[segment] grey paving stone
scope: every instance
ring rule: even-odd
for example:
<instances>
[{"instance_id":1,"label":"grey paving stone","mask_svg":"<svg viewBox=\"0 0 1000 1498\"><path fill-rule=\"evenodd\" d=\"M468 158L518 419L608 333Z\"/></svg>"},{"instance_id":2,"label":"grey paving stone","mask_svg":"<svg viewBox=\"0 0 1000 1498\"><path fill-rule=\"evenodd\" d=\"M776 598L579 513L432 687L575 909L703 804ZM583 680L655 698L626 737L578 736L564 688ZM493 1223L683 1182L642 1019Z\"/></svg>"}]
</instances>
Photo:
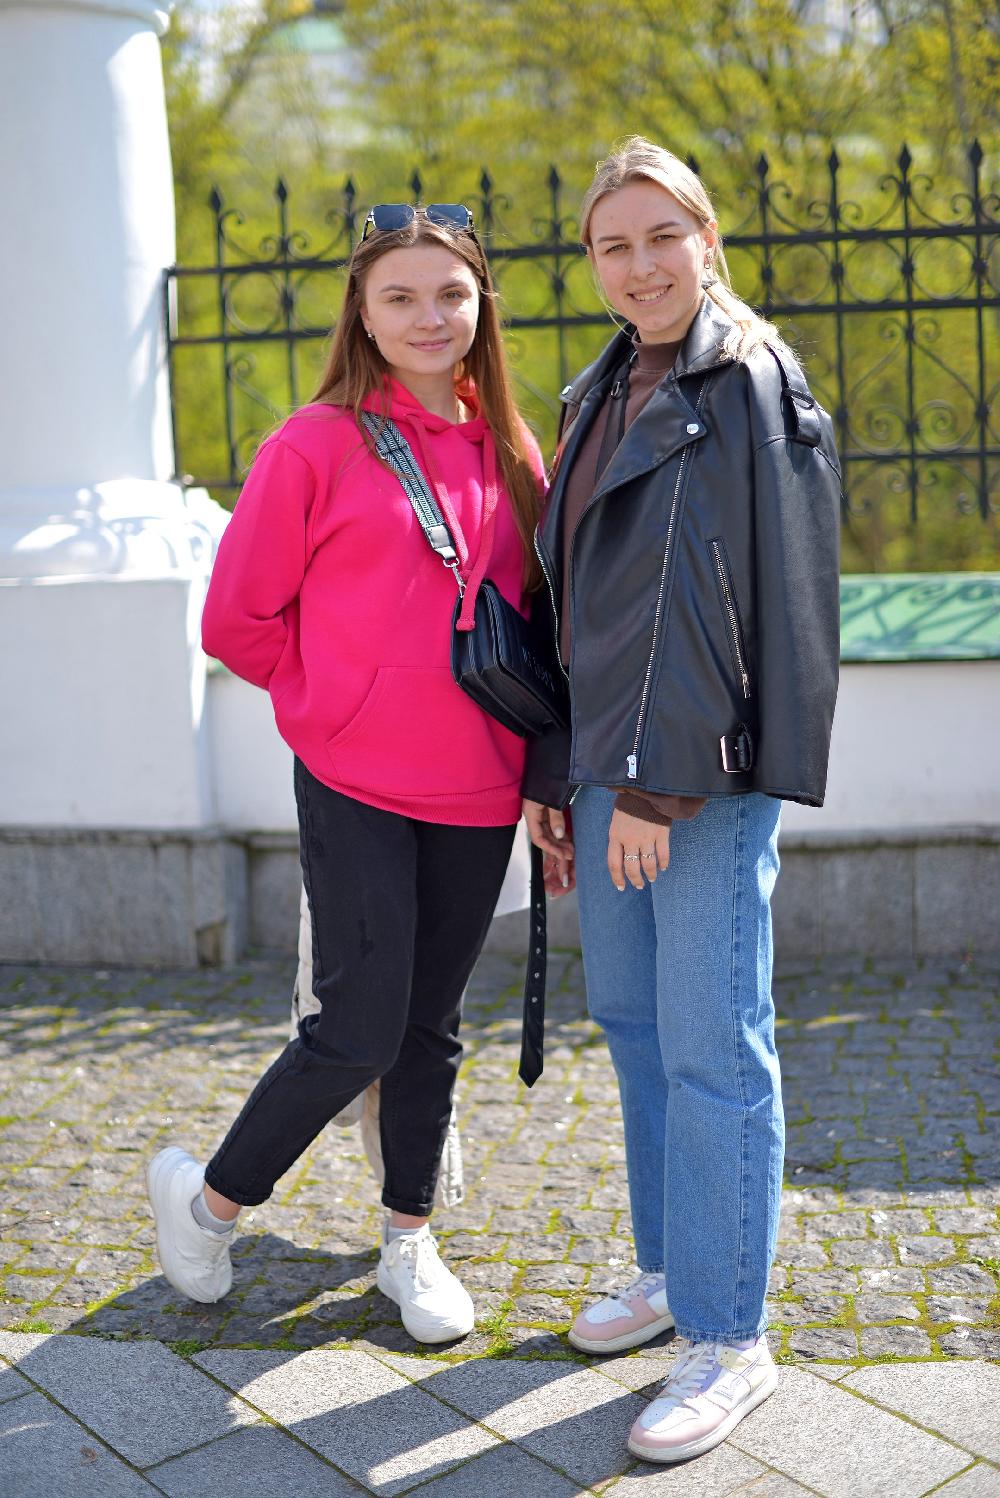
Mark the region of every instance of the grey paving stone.
<instances>
[{"instance_id":1,"label":"grey paving stone","mask_svg":"<svg viewBox=\"0 0 1000 1498\"><path fill-rule=\"evenodd\" d=\"M776 1263L802 1269L823 1269L829 1266L829 1258L824 1247L819 1242L800 1242L802 1243L779 1244L776 1255Z\"/></svg>"},{"instance_id":2,"label":"grey paving stone","mask_svg":"<svg viewBox=\"0 0 1000 1498\"><path fill-rule=\"evenodd\" d=\"M865 1358L872 1359L888 1356L905 1358L914 1357L929 1357L933 1350L928 1335L920 1328L899 1326L863 1327L860 1337L861 1355Z\"/></svg>"},{"instance_id":3,"label":"grey paving stone","mask_svg":"<svg viewBox=\"0 0 1000 1498\"><path fill-rule=\"evenodd\" d=\"M459 1366L437 1375L422 1386L505 1438L513 1441L560 1469L586 1487L618 1475L632 1463L626 1448L627 1433L645 1402L594 1371L574 1363L483 1360L473 1365Z\"/></svg>"},{"instance_id":4,"label":"grey paving stone","mask_svg":"<svg viewBox=\"0 0 1000 1498\"><path fill-rule=\"evenodd\" d=\"M848 1378L845 1386L855 1388L867 1396L954 1441L976 1455L1000 1462L1000 1424L995 1415L1000 1408L1000 1368L984 1363L935 1363L895 1367L876 1367L859 1370Z\"/></svg>"},{"instance_id":5,"label":"grey paving stone","mask_svg":"<svg viewBox=\"0 0 1000 1498\"><path fill-rule=\"evenodd\" d=\"M0 1464L0 1491L12 1498L143 1498L156 1490L97 1440L83 1427L38 1392L0 1404Z\"/></svg>"},{"instance_id":6,"label":"grey paving stone","mask_svg":"<svg viewBox=\"0 0 1000 1498\"><path fill-rule=\"evenodd\" d=\"M0 1403L32 1391L32 1385L20 1374L14 1369L0 1364Z\"/></svg>"},{"instance_id":7,"label":"grey paving stone","mask_svg":"<svg viewBox=\"0 0 1000 1498\"><path fill-rule=\"evenodd\" d=\"M408 1380L418 1381L451 1366L449 1359L426 1356L416 1356L396 1353L391 1351L379 1351L372 1354L382 1363L400 1373Z\"/></svg>"},{"instance_id":8,"label":"grey paving stone","mask_svg":"<svg viewBox=\"0 0 1000 1498\"><path fill-rule=\"evenodd\" d=\"M219 1436L251 1418L245 1407L238 1407L215 1384L157 1342L116 1343L85 1337L61 1335L49 1336L0 1332L0 1352L129 1462L145 1467Z\"/></svg>"},{"instance_id":9,"label":"grey paving stone","mask_svg":"<svg viewBox=\"0 0 1000 1498\"><path fill-rule=\"evenodd\" d=\"M935 1498L976 1498L997 1498L1000 1493L1000 1469L984 1463L978 1463L950 1481L936 1491Z\"/></svg>"},{"instance_id":10,"label":"grey paving stone","mask_svg":"<svg viewBox=\"0 0 1000 1498\"><path fill-rule=\"evenodd\" d=\"M942 1236L900 1237L896 1242L897 1249L901 1263L905 1265L924 1264L939 1264L952 1258L955 1253L954 1239Z\"/></svg>"},{"instance_id":11,"label":"grey paving stone","mask_svg":"<svg viewBox=\"0 0 1000 1498\"><path fill-rule=\"evenodd\" d=\"M794 1329L789 1336L789 1349L801 1357L809 1359L840 1360L846 1357L856 1357L858 1353L857 1333L848 1328L831 1328L813 1329Z\"/></svg>"},{"instance_id":12,"label":"grey paving stone","mask_svg":"<svg viewBox=\"0 0 1000 1498\"><path fill-rule=\"evenodd\" d=\"M751 1483L747 1486L739 1490L740 1498L815 1498L811 1491L779 1473L772 1472Z\"/></svg>"},{"instance_id":13,"label":"grey paving stone","mask_svg":"<svg viewBox=\"0 0 1000 1498\"><path fill-rule=\"evenodd\" d=\"M927 1311L932 1320L939 1323L952 1322L971 1325L985 1322L988 1318L990 1301L985 1297L974 1299L956 1296L929 1296L926 1300Z\"/></svg>"},{"instance_id":14,"label":"grey paving stone","mask_svg":"<svg viewBox=\"0 0 1000 1498\"><path fill-rule=\"evenodd\" d=\"M964 1208L952 1209L945 1208L935 1211L935 1219L939 1232L947 1234L975 1234L990 1233L998 1230L997 1214L995 1210L972 1208Z\"/></svg>"},{"instance_id":15,"label":"grey paving stone","mask_svg":"<svg viewBox=\"0 0 1000 1498\"><path fill-rule=\"evenodd\" d=\"M959 1327L939 1338L939 1346L942 1352L949 1356L964 1358L1000 1359L1000 1329Z\"/></svg>"},{"instance_id":16,"label":"grey paving stone","mask_svg":"<svg viewBox=\"0 0 1000 1498\"><path fill-rule=\"evenodd\" d=\"M809 1372L824 1378L832 1382L840 1381L847 1373L854 1371L852 1365L844 1364L814 1362L809 1365Z\"/></svg>"},{"instance_id":17,"label":"grey paving stone","mask_svg":"<svg viewBox=\"0 0 1000 1498\"><path fill-rule=\"evenodd\" d=\"M857 1267L890 1266L896 1263L891 1242L880 1239L841 1239L830 1244L830 1256L834 1265Z\"/></svg>"},{"instance_id":18,"label":"grey paving stone","mask_svg":"<svg viewBox=\"0 0 1000 1498\"><path fill-rule=\"evenodd\" d=\"M852 1294L858 1290L858 1271L853 1269L810 1270L796 1270L792 1272L791 1288L796 1295L830 1294Z\"/></svg>"},{"instance_id":19,"label":"grey paving stone","mask_svg":"<svg viewBox=\"0 0 1000 1498\"><path fill-rule=\"evenodd\" d=\"M435 1498L491 1498L495 1495L521 1495L532 1498L577 1498L580 1493L579 1485L554 1471L516 1445L505 1443L494 1447L462 1466L421 1486L417 1491L421 1498L428 1494Z\"/></svg>"},{"instance_id":20,"label":"grey paving stone","mask_svg":"<svg viewBox=\"0 0 1000 1498\"><path fill-rule=\"evenodd\" d=\"M967 1465L962 1453L946 1443L851 1395L844 1384L826 1383L801 1369L783 1368L778 1391L734 1431L729 1443L828 1498L917 1498Z\"/></svg>"},{"instance_id":21,"label":"grey paving stone","mask_svg":"<svg viewBox=\"0 0 1000 1498\"><path fill-rule=\"evenodd\" d=\"M897 1319L920 1320L921 1312L913 1300L908 1297L900 1295L864 1293L856 1297L855 1308L859 1321L868 1324L892 1321Z\"/></svg>"},{"instance_id":22,"label":"grey paving stone","mask_svg":"<svg viewBox=\"0 0 1000 1498\"><path fill-rule=\"evenodd\" d=\"M680 1498L720 1498L724 1495L756 1491L756 1484L749 1488L744 1486L748 1481L768 1475L760 1464L728 1444L724 1444L696 1460L673 1467L656 1467L651 1464L641 1463L615 1483L608 1493L620 1498L658 1498L662 1495Z\"/></svg>"},{"instance_id":23,"label":"grey paving stone","mask_svg":"<svg viewBox=\"0 0 1000 1498\"><path fill-rule=\"evenodd\" d=\"M892 1266L886 1266L879 1268L862 1268L859 1273L862 1291L894 1292L922 1292L925 1288L925 1276L922 1269L913 1267L903 1268Z\"/></svg>"},{"instance_id":24,"label":"grey paving stone","mask_svg":"<svg viewBox=\"0 0 1000 1498\"><path fill-rule=\"evenodd\" d=\"M262 1424L243 1428L212 1443L147 1470L149 1477L171 1498L189 1498L201 1494L208 1498L245 1498L250 1486L255 1498L315 1498L356 1498L357 1487L311 1452L280 1431Z\"/></svg>"},{"instance_id":25,"label":"grey paving stone","mask_svg":"<svg viewBox=\"0 0 1000 1498\"><path fill-rule=\"evenodd\" d=\"M992 1274L984 1268L973 1264L961 1263L938 1269L929 1269L927 1277L929 1286L933 1292L947 1294L984 1294L991 1297L996 1291L996 1282Z\"/></svg>"},{"instance_id":26,"label":"grey paving stone","mask_svg":"<svg viewBox=\"0 0 1000 1498\"><path fill-rule=\"evenodd\" d=\"M412 1384L378 1360L362 1352L310 1350L297 1355L264 1351L212 1351L196 1354L195 1361L249 1403L292 1431L296 1437L377 1494L392 1494L441 1473L496 1443L496 1437L468 1422L424 1391L433 1380ZM481 1363L471 1363L466 1378L473 1377Z\"/></svg>"}]
</instances>

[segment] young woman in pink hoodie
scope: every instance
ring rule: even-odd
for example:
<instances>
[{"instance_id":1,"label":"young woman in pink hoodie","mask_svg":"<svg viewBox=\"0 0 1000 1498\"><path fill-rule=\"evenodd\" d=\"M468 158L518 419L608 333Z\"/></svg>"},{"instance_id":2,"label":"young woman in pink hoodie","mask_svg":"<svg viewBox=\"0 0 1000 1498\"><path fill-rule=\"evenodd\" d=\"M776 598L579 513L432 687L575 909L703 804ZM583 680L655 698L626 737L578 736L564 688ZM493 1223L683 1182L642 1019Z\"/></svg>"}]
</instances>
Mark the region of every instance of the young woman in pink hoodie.
<instances>
[{"instance_id":1,"label":"young woman in pink hoodie","mask_svg":"<svg viewBox=\"0 0 1000 1498\"><path fill-rule=\"evenodd\" d=\"M292 749L303 874L312 914L314 991L321 1005L263 1076L206 1168L175 1146L160 1152L149 1166L149 1185L162 1270L177 1290L199 1301L216 1302L232 1285L229 1251L240 1207L259 1204L331 1119L375 1079L381 1079L380 1124L385 1177L379 1288L400 1305L404 1326L418 1341L441 1342L469 1333L475 1321L471 1298L439 1258L428 1224L461 1052L458 1034L462 994L489 927L520 816L524 742L484 713L452 680L449 653L457 582L430 548L398 479L378 457L361 421L363 411L388 416L406 438L447 518L470 595L485 574L519 607L538 580L532 542L543 482L541 456L515 409L505 364L494 287L468 211L460 205L383 205L372 210L348 268L347 292L326 368L313 401L290 417L260 448L220 547L202 621L205 650L271 695L278 729Z\"/></svg>"}]
</instances>

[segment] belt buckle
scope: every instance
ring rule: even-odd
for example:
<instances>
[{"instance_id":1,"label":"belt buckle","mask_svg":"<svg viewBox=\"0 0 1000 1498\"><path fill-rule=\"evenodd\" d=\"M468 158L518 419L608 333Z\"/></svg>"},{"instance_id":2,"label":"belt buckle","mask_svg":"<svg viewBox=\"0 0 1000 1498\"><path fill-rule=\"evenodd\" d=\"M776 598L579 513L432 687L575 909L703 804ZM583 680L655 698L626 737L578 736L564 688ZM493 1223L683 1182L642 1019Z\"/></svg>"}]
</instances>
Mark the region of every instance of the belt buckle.
<instances>
[{"instance_id":1,"label":"belt buckle","mask_svg":"<svg viewBox=\"0 0 1000 1498\"><path fill-rule=\"evenodd\" d=\"M720 736L720 747L723 772L729 774L736 774L748 772L752 765L752 742L748 731L743 726L738 733Z\"/></svg>"}]
</instances>

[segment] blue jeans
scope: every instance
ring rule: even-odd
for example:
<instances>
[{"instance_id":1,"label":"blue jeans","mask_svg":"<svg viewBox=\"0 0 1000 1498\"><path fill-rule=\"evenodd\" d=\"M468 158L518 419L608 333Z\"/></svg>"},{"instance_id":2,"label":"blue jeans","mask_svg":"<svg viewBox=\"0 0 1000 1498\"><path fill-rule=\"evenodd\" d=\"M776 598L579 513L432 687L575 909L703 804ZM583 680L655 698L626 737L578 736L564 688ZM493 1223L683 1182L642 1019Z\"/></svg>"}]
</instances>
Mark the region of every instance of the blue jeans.
<instances>
[{"instance_id":1,"label":"blue jeans","mask_svg":"<svg viewBox=\"0 0 1000 1498\"><path fill-rule=\"evenodd\" d=\"M779 801L759 794L711 798L696 818L671 827L669 869L643 890L616 890L606 869L607 837L614 797L607 789L582 787L572 807L585 976L591 1015L605 1032L620 1086L635 1244L641 1270L666 1272L668 1300L680 1334L693 1340L734 1342L755 1337L768 1325L764 1306L779 1217L784 1134L771 988L772 952L770 898L778 872Z\"/></svg>"}]
</instances>

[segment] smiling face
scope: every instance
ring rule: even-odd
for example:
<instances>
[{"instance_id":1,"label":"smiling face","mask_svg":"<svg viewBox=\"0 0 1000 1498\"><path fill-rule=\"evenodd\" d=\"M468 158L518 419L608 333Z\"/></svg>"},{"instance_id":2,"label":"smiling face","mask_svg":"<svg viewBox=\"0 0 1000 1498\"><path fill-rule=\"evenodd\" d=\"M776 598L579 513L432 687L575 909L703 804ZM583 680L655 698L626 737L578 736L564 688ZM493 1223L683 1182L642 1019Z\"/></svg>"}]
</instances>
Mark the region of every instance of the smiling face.
<instances>
[{"instance_id":1,"label":"smiling face","mask_svg":"<svg viewBox=\"0 0 1000 1498\"><path fill-rule=\"evenodd\" d=\"M440 243L418 242L412 245L389 250L374 262L366 275L361 310L366 332L370 332L391 373L403 383L433 381L451 373L472 347L478 323L479 290L473 270L461 257Z\"/></svg>"},{"instance_id":2,"label":"smiling face","mask_svg":"<svg viewBox=\"0 0 1000 1498\"><path fill-rule=\"evenodd\" d=\"M588 253L606 297L614 309L635 326L643 343L682 341L701 304L707 255L716 241L715 224L705 225L661 185L647 179L634 180L598 199L590 215Z\"/></svg>"}]
</instances>

